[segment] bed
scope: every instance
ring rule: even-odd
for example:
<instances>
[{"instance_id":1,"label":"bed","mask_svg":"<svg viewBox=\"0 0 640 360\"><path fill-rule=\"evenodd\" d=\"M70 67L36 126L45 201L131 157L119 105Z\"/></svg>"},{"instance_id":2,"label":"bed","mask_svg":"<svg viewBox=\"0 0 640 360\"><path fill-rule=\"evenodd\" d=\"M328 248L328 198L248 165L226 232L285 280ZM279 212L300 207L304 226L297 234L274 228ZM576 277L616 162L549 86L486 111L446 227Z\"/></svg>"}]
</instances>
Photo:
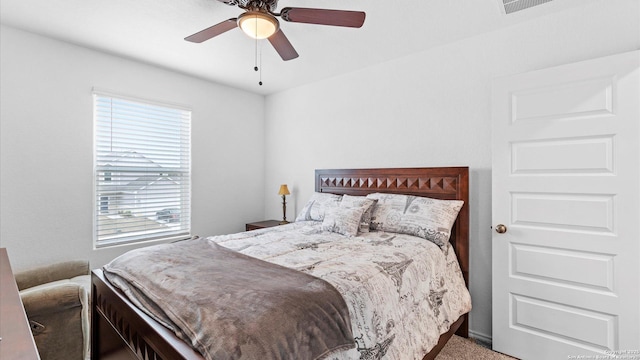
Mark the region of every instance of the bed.
<instances>
[{"instance_id":1,"label":"bed","mask_svg":"<svg viewBox=\"0 0 640 360\"><path fill-rule=\"evenodd\" d=\"M320 193L359 196L377 193L402 194L448 200L462 200L464 203L451 230L449 242L454 250L464 282L468 288L468 229L469 225L468 198L468 167L444 167L440 168L400 168L315 170L315 192ZM92 272L92 327L91 346L93 359L202 359L203 357L167 328L162 325L132 303L129 298L107 280L102 270L97 269ZM468 313L449 323L448 328L425 353L423 359L433 359L454 333L464 337L468 337ZM219 238L222 244L229 239L229 244L244 240L243 235L231 235Z\"/></svg>"}]
</instances>

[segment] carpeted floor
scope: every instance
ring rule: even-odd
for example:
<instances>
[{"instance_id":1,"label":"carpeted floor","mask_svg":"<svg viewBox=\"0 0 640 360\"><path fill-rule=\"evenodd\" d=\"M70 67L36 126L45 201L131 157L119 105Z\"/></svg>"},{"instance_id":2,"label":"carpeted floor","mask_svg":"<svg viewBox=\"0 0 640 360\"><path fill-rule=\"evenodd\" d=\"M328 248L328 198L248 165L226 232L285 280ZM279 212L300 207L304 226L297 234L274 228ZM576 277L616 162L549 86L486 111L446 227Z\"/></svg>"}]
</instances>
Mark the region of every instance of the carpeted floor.
<instances>
[{"instance_id":1,"label":"carpeted floor","mask_svg":"<svg viewBox=\"0 0 640 360\"><path fill-rule=\"evenodd\" d=\"M464 360L468 359L479 360L513 360L514 358L493 351L475 343L472 339L467 339L454 335L448 342L436 358L436 360Z\"/></svg>"}]
</instances>

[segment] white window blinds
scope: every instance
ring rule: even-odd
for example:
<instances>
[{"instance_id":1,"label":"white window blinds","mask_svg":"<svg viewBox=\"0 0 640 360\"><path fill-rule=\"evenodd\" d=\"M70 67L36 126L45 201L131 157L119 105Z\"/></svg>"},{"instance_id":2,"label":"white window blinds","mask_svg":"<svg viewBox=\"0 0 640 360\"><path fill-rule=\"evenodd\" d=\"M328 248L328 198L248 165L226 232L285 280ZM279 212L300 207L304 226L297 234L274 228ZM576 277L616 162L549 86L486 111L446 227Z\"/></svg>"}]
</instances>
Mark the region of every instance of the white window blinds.
<instances>
[{"instance_id":1,"label":"white window blinds","mask_svg":"<svg viewBox=\"0 0 640 360\"><path fill-rule=\"evenodd\" d=\"M184 108L116 97L94 91L95 153L94 157L95 193L95 218L94 235L96 247L164 238L187 238L190 234L190 133L191 111Z\"/></svg>"}]
</instances>

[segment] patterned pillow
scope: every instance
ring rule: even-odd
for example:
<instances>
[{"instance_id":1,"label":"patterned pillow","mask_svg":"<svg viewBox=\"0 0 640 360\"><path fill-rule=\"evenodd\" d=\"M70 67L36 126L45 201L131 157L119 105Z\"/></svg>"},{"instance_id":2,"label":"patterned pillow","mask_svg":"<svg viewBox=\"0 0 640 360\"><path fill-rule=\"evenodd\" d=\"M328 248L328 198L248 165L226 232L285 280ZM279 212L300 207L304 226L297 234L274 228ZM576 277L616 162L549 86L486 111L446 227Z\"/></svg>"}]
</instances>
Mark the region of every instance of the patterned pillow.
<instances>
[{"instance_id":1,"label":"patterned pillow","mask_svg":"<svg viewBox=\"0 0 640 360\"><path fill-rule=\"evenodd\" d=\"M297 216L295 221L302 221L309 220L322 221L326 210L332 208L339 207L342 197L341 195L315 192Z\"/></svg>"},{"instance_id":2,"label":"patterned pillow","mask_svg":"<svg viewBox=\"0 0 640 360\"><path fill-rule=\"evenodd\" d=\"M444 200L406 195L374 193L366 197L379 200L372 212L371 229L413 235L427 239L444 249L450 237L451 229L464 202L460 200Z\"/></svg>"},{"instance_id":3,"label":"patterned pillow","mask_svg":"<svg viewBox=\"0 0 640 360\"><path fill-rule=\"evenodd\" d=\"M364 210L360 223L359 228L359 232L368 233L370 229L371 217L373 208L377 201L376 199L372 199L361 196L356 196L344 195L340 204L340 207L355 208L363 208Z\"/></svg>"},{"instance_id":4,"label":"patterned pillow","mask_svg":"<svg viewBox=\"0 0 640 360\"><path fill-rule=\"evenodd\" d=\"M338 233L349 237L353 237L357 235L359 226L364 210L362 207L353 208L341 207L329 208L325 213L324 219L322 223L322 230Z\"/></svg>"}]
</instances>

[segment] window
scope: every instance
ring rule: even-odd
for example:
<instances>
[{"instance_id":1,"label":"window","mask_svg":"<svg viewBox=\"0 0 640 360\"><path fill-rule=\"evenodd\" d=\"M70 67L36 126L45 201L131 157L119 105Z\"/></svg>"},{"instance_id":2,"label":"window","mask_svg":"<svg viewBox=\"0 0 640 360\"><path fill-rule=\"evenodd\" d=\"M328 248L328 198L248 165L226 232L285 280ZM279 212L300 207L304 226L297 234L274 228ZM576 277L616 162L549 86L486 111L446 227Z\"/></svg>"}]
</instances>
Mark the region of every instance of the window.
<instances>
[{"instance_id":1,"label":"window","mask_svg":"<svg viewBox=\"0 0 640 360\"><path fill-rule=\"evenodd\" d=\"M185 238L190 236L190 133L191 111L180 106L166 105L116 96L103 92L94 91L94 174L95 180L94 211L94 238L96 247L166 238Z\"/></svg>"}]
</instances>

